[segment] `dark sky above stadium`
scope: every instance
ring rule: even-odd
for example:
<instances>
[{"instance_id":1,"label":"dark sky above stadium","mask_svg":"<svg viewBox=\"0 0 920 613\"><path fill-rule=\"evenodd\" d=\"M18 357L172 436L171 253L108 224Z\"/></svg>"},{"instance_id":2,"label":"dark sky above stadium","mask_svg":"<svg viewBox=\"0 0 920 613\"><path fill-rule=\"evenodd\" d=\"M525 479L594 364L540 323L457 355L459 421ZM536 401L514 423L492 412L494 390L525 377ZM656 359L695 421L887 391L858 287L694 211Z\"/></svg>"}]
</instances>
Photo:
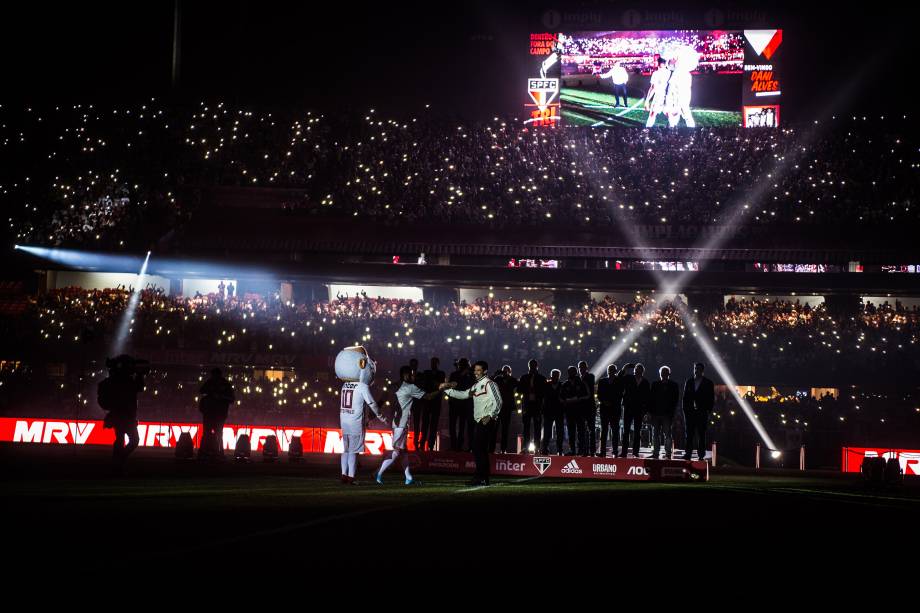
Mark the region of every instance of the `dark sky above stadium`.
<instances>
[{"instance_id":1,"label":"dark sky above stadium","mask_svg":"<svg viewBox=\"0 0 920 613\"><path fill-rule=\"evenodd\" d=\"M174 1L159 1L55 3L39 0L7 8L0 44L6 59L2 103L131 100L150 95L173 95L263 104L304 104L315 108L365 110L372 106L390 111L414 111L427 103L448 114L472 118L502 112L520 112L527 73L527 32L548 30L543 21L548 9L589 21L585 29L622 29L623 12L634 9L647 20L639 30L657 26L703 27L712 9L750 19L752 27L784 27L785 76L784 97L789 115L806 119L836 100L841 110L898 111L905 109L913 71L910 67L917 8L866 6L859 12L841 12L831 5L803 7L804 2L749 3L535 2L483 1L440 3L289 2L238 0L182 2L181 89L177 92L170 86ZM854 75L860 75L855 87L846 87Z\"/></svg>"}]
</instances>

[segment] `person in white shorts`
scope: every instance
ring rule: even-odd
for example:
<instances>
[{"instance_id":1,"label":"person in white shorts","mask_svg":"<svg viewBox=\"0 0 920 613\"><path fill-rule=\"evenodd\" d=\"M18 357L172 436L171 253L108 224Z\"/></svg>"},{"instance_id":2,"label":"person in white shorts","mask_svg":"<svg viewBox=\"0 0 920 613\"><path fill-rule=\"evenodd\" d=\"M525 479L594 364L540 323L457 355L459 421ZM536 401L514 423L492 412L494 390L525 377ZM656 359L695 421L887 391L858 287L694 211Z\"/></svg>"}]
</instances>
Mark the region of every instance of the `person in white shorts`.
<instances>
[{"instance_id":1,"label":"person in white shorts","mask_svg":"<svg viewBox=\"0 0 920 613\"><path fill-rule=\"evenodd\" d=\"M383 461L380 468L376 474L375 479L378 484L383 484L382 475L397 459L401 459L401 463L404 470L406 485L415 485L419 483L413 479L408 463L407 448L408 426L411 415L411 410L414 400L430 400L443 393L440 389L427 394L415 384L415 371L409 366L403 366L400 370L401 386L396 392L398 407L392 422L393 433L392 438L393 450L391 456Z\"/></svg>"},{"instance_id":2,"label":"person in white shorts","mask_svg":"<svg viewBox=\"0 0 920 613\"><path fill-rule=\"evenodd\" d=\"M367 416L365 411L370 410L381 422L387 423L371 393L370 386L373 382L376 366L363 347L350 347L337 354L335 365L336 375L345 382L340 392L340 423L343 440L343 449L341 459L341 483L346 484L355 484L355 478L358 454L364 451Z\"/></svg>"},{"instance_id":3,"label":"person in white shorts","mask_svg":"<svg viewBox=\"0 0 920 613\"><path fill-rule=\"evenodd\" d=\"M645 124L647 128L654 126L658 114L664 112L665 108L665 103L668 85L671 75L671 71L667 66L667 62L664 57L659 56L657 61L658 65L658 69L652 74L650 81L650 86L644 102L644 109L650 113Z\"/></svg>"},{"instance_id":4,"label":"person in white shorts","mask_svg":"<svg viewBox=\"0 0 920 613\"><path fill-rule=\"evenodd\" d=\"M697 127L690 108L692 96L692 71L698 69L699 55L693 48L686 46L681 46L672 50L673 70L668 86L665 104L667 110L669 127L674 128L678 127L680 119L684 120L686 127L690 128Z\"/></svg>"}]
</instances>

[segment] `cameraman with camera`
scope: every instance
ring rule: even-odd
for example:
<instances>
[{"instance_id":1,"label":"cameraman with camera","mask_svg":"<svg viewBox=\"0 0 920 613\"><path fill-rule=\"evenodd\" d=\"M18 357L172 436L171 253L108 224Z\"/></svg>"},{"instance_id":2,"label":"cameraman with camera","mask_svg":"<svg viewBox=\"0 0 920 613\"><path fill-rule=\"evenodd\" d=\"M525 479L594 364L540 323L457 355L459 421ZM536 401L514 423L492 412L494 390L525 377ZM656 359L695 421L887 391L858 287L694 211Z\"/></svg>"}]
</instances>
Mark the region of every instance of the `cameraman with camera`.
<instances>
[{"instance_id":1,"label":"cameraman with camera","mask_svg":"<svg viewBox=\"0 0 920 613\"><path fill-rule=\"evenodd\" d=\"M220 368L214 368L211 372L211 377L205 382L200 391L199 408L202 414L202 438L199 450L199 459L207 459L212 458L223 459L223 428L228 416L229 407L235 399L233 386L222 374Z\"/></svg>"},{"instance_id":2,"label":"cameraman with camera","mask_svg":"<svg viewBox=\"0 0 920 613\"><path fill-rule=\"evenodd\" d=\"M113 446L113 459L115 463L116 472L121 473L128 455L135 450L139 443L137 416L137 394L145 389L144 377L149 371L149 364L145 361L135 359L125 354L105 361L110 375L98 384L97 399L99 406L107 412L104 422L104 428L115 428L115 440ZM126 446L125 436L129 438Z\"/></svg>"}]
</instances>

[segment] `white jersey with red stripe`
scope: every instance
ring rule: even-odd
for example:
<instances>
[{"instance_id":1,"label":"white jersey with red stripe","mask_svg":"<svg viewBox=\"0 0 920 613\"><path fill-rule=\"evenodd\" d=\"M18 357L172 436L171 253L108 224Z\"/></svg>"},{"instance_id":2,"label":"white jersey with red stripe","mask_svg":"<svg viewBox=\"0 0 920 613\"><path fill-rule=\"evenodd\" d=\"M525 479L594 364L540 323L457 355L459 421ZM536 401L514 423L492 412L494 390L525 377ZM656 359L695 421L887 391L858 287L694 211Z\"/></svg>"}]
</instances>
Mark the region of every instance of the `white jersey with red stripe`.
<instances>
[{"instance_id":1,"label":"white jersey with red stripe","mask_svg":"<svg viewBox=\"0 0 920 613\"><path fill-rule=\"evenodd\" d=\"M487 416L497 420L501 410L502 400L497 386L488 376L484 376L475 382L470 389L461 391L447 388L446 393L449 397L457 399L473 399L474 409L474 420L478 422Z\"/></svg>"},{"instance_id":2,"label":"white jersey with red stripe","mask_svg":"<svg viewBox=\"0 0 920 613\"><path fill-rule=\"evenodd\" d=\"M370 410L376 416L380 416L379 408L371 395L370 388L366 383L354 382L348 382L343 385L340 395L340 423L343 435L364 435L366 422L366 411Z\"/></svg>"}]
</instances>

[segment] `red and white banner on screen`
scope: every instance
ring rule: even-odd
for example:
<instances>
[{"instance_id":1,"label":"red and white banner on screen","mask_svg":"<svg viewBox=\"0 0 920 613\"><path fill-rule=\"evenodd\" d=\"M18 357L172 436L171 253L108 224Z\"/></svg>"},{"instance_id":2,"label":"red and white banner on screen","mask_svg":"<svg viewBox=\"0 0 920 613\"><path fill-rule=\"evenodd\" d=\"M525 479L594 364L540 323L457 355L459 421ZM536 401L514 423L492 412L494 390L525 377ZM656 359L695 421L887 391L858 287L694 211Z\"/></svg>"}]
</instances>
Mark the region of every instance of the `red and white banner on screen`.
<instances>
[{"instance_id":1,"label":"red and white banner on screen","mask_svg":"<svg viewBox=\"0 0 920 613\"><path fill-rule=\"evenodd\" d=\"M920 450L914 450L883 448L844 447L842 451L842 472L852 472L857 473L861 472L862 461L866 458L881 457L885 459L896 458L899 462L902 472L906 476L920 476Z\"/></svg>"},{"instance_id":2,"label":"red and white banner on screen","mask_svg":"<svg viewBox=\"0 0 920 613\"><path fill-rule=\"evenodd\" d=\"M0 442L27 443L64 445L111 445L114 441L114 429L104 429L101 420L66 420L11 418L0 418ZM277 437L281 451L288 451L293 438L300 436L305 452L341 453L343 446L341 431L337 429L302 427L226 425L223 431L223 446L225 450L233 450L240 436L248 433L253 450L261 450L266 438L273 435ZM189 432L197 448L201 437L201 424L184 423L139 422L138 428L141 447L174 447L182 433ZM372 455L380 455L392 450L392 431L374 431L366 432L365 453ZM415 448L410 433L409 449Z\"/></svg>"}]
</instances>

